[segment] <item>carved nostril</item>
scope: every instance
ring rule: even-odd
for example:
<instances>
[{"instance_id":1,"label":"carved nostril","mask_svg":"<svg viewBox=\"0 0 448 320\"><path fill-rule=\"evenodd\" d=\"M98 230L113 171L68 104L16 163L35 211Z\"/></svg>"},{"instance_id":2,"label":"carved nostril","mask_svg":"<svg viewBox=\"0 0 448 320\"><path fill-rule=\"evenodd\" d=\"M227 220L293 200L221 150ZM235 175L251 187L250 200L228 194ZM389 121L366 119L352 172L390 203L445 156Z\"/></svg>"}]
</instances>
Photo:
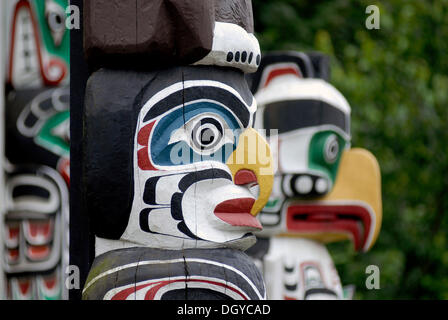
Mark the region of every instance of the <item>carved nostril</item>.
<instances>
[{"instance_id":1,"label":"carved nostril","mask_svg":"<svg viewBox=\"0 0 448 320\"><path fill-rule=\"evenodd\" d=\"M235 174L234 179L234 183L237 185L241 185L254 184L254 183L258 184L258 181L256 176L254 172L250 170L245 169L241 169Z\"/></svg>"}]
</instances>

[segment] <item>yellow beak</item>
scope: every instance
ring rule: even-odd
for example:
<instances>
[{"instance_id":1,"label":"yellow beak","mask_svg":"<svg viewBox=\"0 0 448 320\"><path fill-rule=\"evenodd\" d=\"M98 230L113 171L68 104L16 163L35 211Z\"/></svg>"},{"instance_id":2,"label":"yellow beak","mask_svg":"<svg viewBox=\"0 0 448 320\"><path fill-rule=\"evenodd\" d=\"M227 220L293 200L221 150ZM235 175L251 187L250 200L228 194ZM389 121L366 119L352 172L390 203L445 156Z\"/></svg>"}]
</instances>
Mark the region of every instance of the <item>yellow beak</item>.
<instances>
[{"instance_id":1,"label":"yellow beak","mask_svg":"<svg viewBox=\"0 0 448 320\"><path fill-rule=\"evenodd\" d=\"M273 172L273 159L271 155L271 151L268 143L254 128L248 128L240 135L237 147L228 159L226 163L230 170L234 179L238 171L243 170L248 170L253 172L256 176L259 187L259 195L251 210L251 215L256 216L266 204L270 196L273 186L274 177Z\"/></svg>"},{"instance_id":2,"label":"yellow beak","mask_svg":"<svg viewBox=\"0 0 448 320\"><path fill-rule=\"evenodd\" d=\"M372 247L378 237L381 228L382 216L381 176L379 164L373 154L366 149L358 148L354 148L344 152L342 158L335 184L332 191L321 200L328 201L357 201L362 205L369 207L373 212L375 218L368 232L372 234L366 251Z\"/></svg>"}]
</instances>

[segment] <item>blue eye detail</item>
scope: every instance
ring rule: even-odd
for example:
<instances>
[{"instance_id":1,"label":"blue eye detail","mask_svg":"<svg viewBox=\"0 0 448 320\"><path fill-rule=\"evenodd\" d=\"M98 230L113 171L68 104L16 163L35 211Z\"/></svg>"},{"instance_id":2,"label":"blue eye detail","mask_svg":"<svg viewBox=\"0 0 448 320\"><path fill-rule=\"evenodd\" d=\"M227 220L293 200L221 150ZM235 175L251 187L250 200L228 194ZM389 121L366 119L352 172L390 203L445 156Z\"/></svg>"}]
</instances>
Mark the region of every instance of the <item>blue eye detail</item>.
<instances>
[{"instance_id":1,"label":"blue eye detail","mask_svg":"<svg viewBox=\"0 0 448 320\"><path fill-rule=\"evenodd\" d=\"M191 119L182 127L173 132L169 141L169 145L182 142L186 143L192 151L201 156L203 160L206 157L214 155L218 151L226 144L234 145L235 135L234 129L231 129L225 120L219 114L207 112Z\"/></svg>"},{"instance_id":2,"label":"blue eye detail","mask_svg":"<svg viewBox=\"0 0 448 320\"><path fill-rule=\"evenodd\" d=\"M182 108L177 109L161 118L154 129L151 142L151 158L154 164L164 166L172 166L191 163L208 160L221 162L225 163L231 153L235 150L236 146L242 126L233 113L223 105L210 101L202 101L187 105Z\"/></svg>"}]
</instances>

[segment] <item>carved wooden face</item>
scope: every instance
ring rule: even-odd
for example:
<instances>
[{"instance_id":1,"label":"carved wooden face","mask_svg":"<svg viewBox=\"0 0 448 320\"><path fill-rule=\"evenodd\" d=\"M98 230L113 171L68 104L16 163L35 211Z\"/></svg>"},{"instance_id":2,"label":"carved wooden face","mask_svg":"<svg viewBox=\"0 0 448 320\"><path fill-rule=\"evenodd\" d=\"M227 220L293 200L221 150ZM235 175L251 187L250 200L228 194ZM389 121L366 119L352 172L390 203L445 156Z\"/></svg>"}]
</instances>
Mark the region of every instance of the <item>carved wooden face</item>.
<instances>
[{"instance_id":1,"label":"carved wooden face","mask_svg":"<svg viewBox=\"0 0 448 320\"><path fill-rule=\"evenodd\" d=\"M381 202L378 164L372 155L364 150L350 149L350 108L344 97L331 85L320 79L304 79L293 73L274 77L256 95L259 108L256 128L277 129L279 133L270 137L271 148L278 164L275 178L274 189L269 201L259 217L265 229L262 234L269 235L284 233L290 236L306 237L315 239L325 243L347 239L353 240L356 250L368 250L373 244L378 234L381 221ZM288 66L280 65L283 69Z\"/></svg>"},{"instance_id":2,"label":"carved wooden face","mask_svg":"<svg viewBox=\"0 0 448 320\"><path fill-rule=\"evenodd\" d=\"M266 202L272 184L259 171L264 165L260 163L260 157L256 157L254 163L250 164L250 159L238 159L234 163L229 164L233 154L256 154L256 144L263 145L265 140L251 128L256 107L255 101L247 91L242 78L234 74L231 83L224 83L218 80L188 80L170 85L149 98L144 104L139 114L134 142L134 199L128 226L122 238L126 240L152 245L155 238L164 238L164 247L174 247L218 246L235 242L235 246L247 246L250 231L262 229L255 216L259 212L252 210ZM240 143L243 137L248 138L255 145ZM260 155L269 159L269 153Z\"/></svg>"},{"instance_id":3,"label":"carved wooden face","mask_svg":"<svg viewBox=\"0 0 448 320\"><path fill-rule=\"evenodd\" d=\"M122 72L103 70L94 75L89 82L86 105L86 135L95 135L96 139L87 141L86 152L87 198L91 195L90 210L96 210L96 230L99 237L110 239L119 239L152 247L171 248L233 246L246 247L253 243L251 232L262 228L255 216L265 204L271 191L273 178L269 148L265 140L251 127L256 106L255 102L240 71L206 66L178 67L151 73ZM106 186L95 180L101 176L111 183Z\"/></svg>"},{"instance_id":4,"label":"carved wooden face","mask_svg":"<svg viewBox=\"0 0 448 320\"><path fill-rule=\"evenodd\" d=\"M66 16L65 10L69 2L65 0L47 0L43 1L19 0L17 1L8 1L7 8L11 20L9 35L10 42L8 63L9 67L8 74L9 81L15 88L26 87L38 87L44 85L58 85L68 80L69 68L69 48L70 44L69 31L65 26Z\"/></svg>"},{"instance_id":5,"label":"carved wooden face","mask_svg":"<svg viewBox=\"0 0 448 320\"><path fill-rule=\"evenodd\" d=\"M278 129L278 134L275 141L276 145L275 149L278 159L278 167L277 174L282 176L281 187L285 197L300 197L321 196L326 194L333 188L342 152L349 147L350 139L350 108L334 88L320 80L301 79L300 85L297 89L300 94L293 100L291 96L283 100L273 101L263 104L259 114L262 127L266 129ZM343 101L338 103L337 98Z\"/></svg>"}]
</instances>

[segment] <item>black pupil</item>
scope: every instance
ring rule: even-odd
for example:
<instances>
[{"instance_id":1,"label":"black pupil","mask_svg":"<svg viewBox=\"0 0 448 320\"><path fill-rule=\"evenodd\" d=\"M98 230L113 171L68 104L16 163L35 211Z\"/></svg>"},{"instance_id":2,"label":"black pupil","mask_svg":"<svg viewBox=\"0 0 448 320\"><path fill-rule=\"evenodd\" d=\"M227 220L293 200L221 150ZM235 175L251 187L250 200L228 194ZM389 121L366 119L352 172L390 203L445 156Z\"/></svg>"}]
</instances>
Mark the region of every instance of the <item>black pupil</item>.
<instances>
[{"instance_id":1,"label":"black pupil","mask_svg":"<svg viewBox=\"0 0 448 320\"><path fill-rule=\"evenodd\" d=\"M209 145L214 141L215 137L213 131L209 128L207 128L202 130L200 135L201 139L201 144L205 145L205 146Z\"/></svg>"},{"instance_id":2,"label":"black pupil","mask_svg":"<svg viewBox=\"0 0 448 320\"><path fill-rule=\"evenodd\" d=\"M214 148L219 142L223 133L223 127L221 123L217 119L211 118L206 118L199 121L191 132L192 136L192 140L196 147L202 150Z\"/></svg>"},{"instance_id":3,"label":"black pupil","mask_svg":"<svg viewBox=\"0 0 448 320\"><path fill-rule=\"evenodd\" d=\"M333 144L331 147L330 152L334 154L336 150L336 146Z\"/></svg>"},{"instance_id":4,"label":"black pupil","mask_svg":"<svg viewBox=\"0 0 448 320\"><path fill-rule=\"evenodd\" d=\"M63 19L60 14L56 13L51 13L50 19L58 25L61 25L63 21Z\"/></svg>"}]
</instances>

